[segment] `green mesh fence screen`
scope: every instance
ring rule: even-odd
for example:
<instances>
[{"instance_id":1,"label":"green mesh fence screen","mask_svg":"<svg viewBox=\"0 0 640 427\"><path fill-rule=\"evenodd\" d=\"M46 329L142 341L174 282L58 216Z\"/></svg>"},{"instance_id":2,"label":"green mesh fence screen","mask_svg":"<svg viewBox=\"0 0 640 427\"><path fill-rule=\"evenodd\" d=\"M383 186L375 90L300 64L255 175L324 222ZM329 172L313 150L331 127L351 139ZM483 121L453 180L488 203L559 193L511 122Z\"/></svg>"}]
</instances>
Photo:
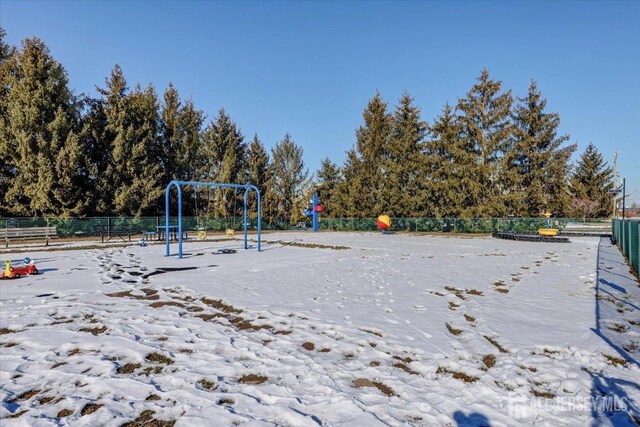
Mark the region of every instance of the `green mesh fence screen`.
<instances>
[{"instance_id":1,"label":"green mesh fence screen","mask_svg":"<svg viewBox=\"0 0 640 427\"><path fill-rule=\"evenodd\" d=\"M402 232L459 233L490 233L496 230L504 230L526 232L533 232L548 225L545 218L480 218L472 219L450 218L392 218L391 231ZM135 233L140 234L144 231L155 231L157 226L164 225L165 217L92 217L90 218L0 218L0 228L9 227L32 227L55 226L60 237L88 236L97 235L96 226L105 227L128 227ZM223 233L226 229L243 230L243 218L183 217L183 226L185 230L204 230ZM377 231L376 218L320 218L319 223L320 230L343 231ZM266 231L274 230L291 230L311 228L311 220L294 223L284 219L262 219L262 229ZM601 219L552 218L553 227L563 229L569 224L593 224L604 223ZM248 218L249 230L257 230L257 218ZM177 225L177 217L170 217L170 224Z\"/></svg>"},{"instance_id":2,"label":"green mesh fence screen","mask_svg":"<svg viewBox=\"0 0 640 427\"><path fill-rule=\"evenodd\" d=\"M636 276L640 278L640 220L636 219L631 219L619 220L615 219L612 223L612 232L617 245L622 253L628 260Z\"/></svg>"}]
</instances>

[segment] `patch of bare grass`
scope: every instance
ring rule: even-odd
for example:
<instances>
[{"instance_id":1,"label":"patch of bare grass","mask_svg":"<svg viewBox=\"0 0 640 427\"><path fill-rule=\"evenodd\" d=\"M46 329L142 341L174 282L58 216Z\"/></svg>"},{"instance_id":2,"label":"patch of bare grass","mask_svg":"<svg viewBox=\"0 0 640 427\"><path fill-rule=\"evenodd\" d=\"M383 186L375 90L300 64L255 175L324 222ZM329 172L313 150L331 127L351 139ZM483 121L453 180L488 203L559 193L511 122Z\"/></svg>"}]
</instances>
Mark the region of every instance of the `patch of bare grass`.
<instances>
[{"instance_id":1,"label":"patch of bare grass","mask_svg":"<svg viewBox=\"0 0 640 427\"><path fill-rule=\"evenodd\" d=\"M93 413L100 409L103 405L104 404L88 403L82 408L81 413L82 416L88 415Z\"/></svg>"},{"instance_id":2,"label":"patch of bare grass","mask_svg":"<svg viewBox=\"0 0 640 427\"><path fill-rule=\"evenodd\" d=\"M619 366L626 367L628 362L624 359L606 354L604 354L605 359L606 359L608 364L615 366Z\"/></svg>"},{"instance_id":3,"label":"patch of bare grass","mask_svg":"<svg viewBox=\"0 0 640 427\"><path fill-rule=\"evenodd\" d=\"M312 351L315 349L315 344L311 342L306 342L302 344L302 346L305 350Z\"/></svg>"},{"instance_id":4,"label":"patch of bare grass","mask_svg":"<svg viewBox=\"0 0 640 427\"><path fill-rule=\"evenodd\" d=\"M495 366L496 360L496 359L495 355L490 355L485 355L482 360L486 368L489 369Z\"/></svg>"},{"instance_id":5,"label":"patch of bare grass","mask_svg":"<svg viewBox=\"0 0 640 427\"><path fill-rule=\"evenodd\" d=\"M249 374L242 376L239 380L240 383L254 385L258 385L263 383L267 381L269 377L253 374Z\"/></svg>"},{"instance_id":6,"label":"patch of bare grass","mask_svg":"<svg viewBox=\"0 0 640 427\"><path fill-rule=\"evenodd\" d=\"M199 380L196 384L205 390L210 391L216 390L219 386L213 381L204 378Z\"/></svg>"},{"instance_id":7,"label":"patch of bare grass","mask_svg":"<svg viewBox=\"0 0 640 427\"><path fill-rule=\"evenodd\" d=\"M467 374L463 372L458 371L454 371L441 367L437 367L436 374L442 373L451 375L454 379L461 380L468 383L473 383L479 380L479 377Z\"/></svg>"},{"instance_id":8,"label":"patch of bare grass","mask_svg":"<svg viewBox=\"0 0 640 427\"><path fill-rule=\"evenodd\" d=\"M390 397L395 395L395 392L388 386L383 383L369 380L364 378L359 378L353 381L354 387L358 388L371 387L375 387L384 394Z\"/></svg>"},{"instance_id":9,"label":"patch of bare grass","mask_svg":"<svg viewBox=\"0 0 640 427\"><path fill-rule=\"evenodd\" d=\"M503 347L493 338L489 336L485 335L482 336L495 347L502 353L508 353L508 350Z\"/></svg>"},{"instance_id":10,"label":"patch of bare grass","mask_svg":"<svg viewBox=\"0 0 640 427\"><path fill-rule=\"evenodd\" d=\"M167 365L170 365L174 363L172 359L161 354L157 353L153 352L155 353L151 353L146 356L146 360L150 361L151 362L159 363Z\"/></svg>"},{"instance_id":11,"label":"patch of bare grass","mask_svg":"<svg viewBox=\"0 0 640 427\"><path fill-rule=\"evenodd\" d=\"M445 324L448 331L455 336L460 335L463 331L462 329L458 329L452 326L447 322Z\"/></svg>"}]
</instances>

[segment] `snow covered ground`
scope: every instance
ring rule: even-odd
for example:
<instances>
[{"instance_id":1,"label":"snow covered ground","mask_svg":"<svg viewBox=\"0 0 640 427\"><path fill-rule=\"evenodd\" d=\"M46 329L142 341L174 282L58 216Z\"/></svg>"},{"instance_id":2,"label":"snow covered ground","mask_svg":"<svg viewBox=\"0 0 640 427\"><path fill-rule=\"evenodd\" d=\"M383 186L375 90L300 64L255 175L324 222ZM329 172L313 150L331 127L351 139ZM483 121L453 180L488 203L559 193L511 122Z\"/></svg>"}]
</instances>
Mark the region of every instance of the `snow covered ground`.
<instances>
[{"instance_id":1,"label":"snow covered ground","mask_svg":"<svg viewBox=\"0 0 640 427\"><path fill-rule=\"evenodd\" d=\"M0 282L0 392L2 425L142 425L153 420L156 425L352 425L622 425L640 421L640 307L640 290L616 248L600 238L572 238L571 244L546 244L463 237L300 232L267 234L263 252L239 250L237 254L213 255L218 248L241 248L240 241L186 243L184 259L164 258L164 246L94 249L4 254L17 262L27 255L36 259L41 275Z\"/></svg>"}]
</instances>

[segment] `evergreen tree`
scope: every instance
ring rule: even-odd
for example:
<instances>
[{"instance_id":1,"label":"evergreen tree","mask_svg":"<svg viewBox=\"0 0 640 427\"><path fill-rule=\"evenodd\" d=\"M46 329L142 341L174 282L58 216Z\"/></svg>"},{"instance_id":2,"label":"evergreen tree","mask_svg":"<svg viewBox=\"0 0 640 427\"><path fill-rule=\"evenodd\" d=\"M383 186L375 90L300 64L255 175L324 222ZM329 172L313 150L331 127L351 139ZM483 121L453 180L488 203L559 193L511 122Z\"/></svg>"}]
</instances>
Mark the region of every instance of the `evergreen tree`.
<instances>
[{"instance_id":1,"label":"evergreen tree","mask_svg":"<svg viewBox=\"0 0 640 427\"><path fill-rule=\"evenodd\" d=\"M425 177L421 172L421 167L424 163L424 142L427 131L427 123L421 120L421 110L413 104L413 99L406 91L400 99L392 118L392 129L384 160L381 199L383 211L397 217L416 217L425 213L425 207L423 192L426 185Z\"/></svg>"},{"instance_id":2,"label":"evergreen tree","mask_svg":"<svg viewBox=\"0 0 640 427\"><path fill-rule=\"evenodd\" d=\"M9 59L13 54L15 50L13 47L5 43L6 31L0 26L0 117L0 121L7 123L9 119L7 108L8 93L11 76L9 63ZM0 159L4 160L0 164L0 216L5 216L11 213L5 204L1 195L5 195L11 186L16 173L15 168L8 163L0 153ZM0 141L10 136L0 135Z\"/></svg>"},{"instance_id":3,"label":"evergreen tree","mask_svg":"<svg viewBox=\"0 0 640 427\"><path fill-rule=\"evenodd\" d=\"M513 182L505 156L511 149L513 132L510 117L512 98L510 91L500 94L502 83L491 79L488 70L484 69L477 82L467 94L466 98L459 100L458 106L463 135L469 151L475 155L475 161L466 165L475 178L466 189L471 199L461 215L475 217L495 217L513 213Z\"/></svg>"},{"instance_id":4,"label":"evergreen tree","mask_svg":"<svg viewBox=\"0 0 640 427\"><path fill-rule=\"evenodd\" d=\"M264 147L259 139L257 134L255 134L253 140L249 146L246 155L246 183L254 185L260 190L262 201L262 210L265 217L269 217L271 213L268 207L269 198L268 191L271 179L271 171L270 167L269 156ZM255 194L251 191L248 202L250 211L256 211L256 204L257 202Z\"/></svg>"},{"instance_id":5,"label":"evergreen tree","mask_svg":"<svg viewBox=\"0 0 640 427\"><path fill-rule=\"evenodd\" d=\"M180 174L179 167L177 160L177 153L181 144L182 133L180 127L181 103L178 91L174 87L171 81L164 94L164 102L162 106L160 131L163 151L161 166L164 173L162 184L166 186L170 181L178 178Z\"/></svg>"},{"instance_id":6,"label":"evergreen tree","mask_svg":"<svg viewBox=\"0 0 640 427\"><path fill-rule=\"evenodd\" d=\"M301 212L308 196L309 177L309 173L304 164L303 157L303 148L295 144L291 136L287 133L281 141L276 144L272 151L272 182L271 191L279 217L290 221L294 221L302 216Z\"/></svg>"},{"instance_id":7,"label":"evergreen tree","mask_svg":"<svg viewBox=\"0 0 640 427\"><path fill-rule=\"evenodd\" d=\"M475 178L467 165L476 160L473 153L469 151L465 140L462 136L462 130L457 116L448 103L443 108L442 114L438 116L430 130L431 137L426 146L426 157L424 166L427 182L424 197L427 203L426 212L427 216L434 216L440 218L461 216L467 206L471 204L469 188L473 187Z\"/></svg>"},{"instance_id":8,"label":"evergreen tree","mask_svg":"<svg viewBox=\"0 0 640 427\"><path fill-rule=\"evenodd\" d=\"M514 134L515 143L514 148L508 155L512 168L517 171L518 194L523 198L519 202L519 209L515 213L520 216L538 217L545 211L550 211L556 216L563 215L570 201L568 183L569 160L576 147L575 144L563 146L569 139L568 135L558 135L558 129L560 122L559 114L545 112L546 99L542 98L535 82L531 81L527 97L518 98L519 102L513 115L515 125Z\"/></svg>"},{"instance_id":9,"label":"evergreen tree","mask_svg":"<svg viewBox=\"0 0 640 427\"><path fill-rule=\"evenodd\" d=\"M201 130L204 122L204 112L196 109L192 100L187 100L181 109L178 118L178 125L180 137L179 142L176 148L176 162L179 173L178 178L185 181L190 181L198 178L198 173L203 162L200 143Z\"/></svg>"},{"instance_id":10,"label":"evergreen tree","mask_svg":"<svg viewBox=\"0 0 640 427\"><path fill-rule=\"evenodd\" d=\"M578 160L571 178L571 190L574 198L597 203L597 208L593 210L593 216L600 218L610 216L612 203L612 195L608 192L613 188L612 179L612 170L604 160L602 156L594 145L590 143Z\"/></svg>"},{"instance_id":11,"label":"evergreen tree","mask_svg":"<svg viewBox=\"0 0 640 427\"><path fill-rule=\"evenodd\" d=\"M202 135L202 150L201 155L203 159L199 173L201 180L208 182L227 183L238 183L244 180L243 176L245 152L244 138L234 122L222 108L218 114L205 129ZM207 202L207 211L217 216L239 215L240 211L239 202L243 195L229 189L217 189L215 193L215 198Z\"/></svg>"},{"instance_id":12,"label":"evergreen tree","mask_svg":"<svg viewBox=\"0 0 640 427\"><path fill-rule=\"evenodd\" d=\"M96 88L103 98L88 101L89 110L85 120L85 133L87 140L92 185L95 190L94 195L94 212L100 215L112 215L116 212L115 203L115 197L116 191L120 186L125 185L114 155L116 144L122 144L127 123L127 101L128 89L126 80L120 66L116 64L105 82L105 88Z\"/></svg>"},{"instance_id":13,"label":"evergreen tree","mask_svg":"<svg viewBox=\"0 0 640 427\"><path fill-rule=\"evenodd\" d=\"M371 99L363 113L364 124L356 131L356 143L354 148L348 152L344 167L345 186L339 186L339 199L343 200L346 211L349 216L361 217L376 216L385 212L388 207L388 203L384 201L382 191L384 183L385 173L384 166L388 157L387 151L392 129L392 119L387 110L387 104L383 101L378 91L375 96Z\"/></svg>"},{"instance_id":14,"label":"evergreen tree","mask_svg":"<svg viewBox=\"0 0 640 427\"><path fill-rule=\"evenodd\" d=\"M22 49L1 62L3 94L0 110L0 163L4 165L3 172L12 175L4 196L4 202L14 215L82 215L86 198L81 166L82 146L79 140L79 105L69 88L66 71L51 55L45 44L37 38L23 40Z\"/></svg>"},{"instance_id":15,"label":"evergreen tree","mask_svg":"<svg viewBox=\"0 0 640 427\"><path fill-rule=\"evenodd\" d=\"M159 108L157 96L151 84L143 90L139 85L130 93L126 93L126 82L120 68L116 65L107 84L107 89L100 92L106 97L107 135L111 148L112 160L107 169L105 187L110 187L114 190L113 199L113 210L117 215L136 216L155 214L160 210L161 200L164 190L162 183L163 175L161 168L164 150L159 135Z\"/></svg>"},{"instance_id":16,"label":"evergreen tree","mask_svg":"<svg viewBox=\"0 0 640 427\"><path fill-rule=\"evenodd\" d=\"M336 204L335 195L336 190L342 179L340 168L328 158L324 158L321 162L320 168L317 173L316 191L320 202L323 206L325 213L330 216L335 216L338 209L334 205Z\"/></svg>"}]
</instances>

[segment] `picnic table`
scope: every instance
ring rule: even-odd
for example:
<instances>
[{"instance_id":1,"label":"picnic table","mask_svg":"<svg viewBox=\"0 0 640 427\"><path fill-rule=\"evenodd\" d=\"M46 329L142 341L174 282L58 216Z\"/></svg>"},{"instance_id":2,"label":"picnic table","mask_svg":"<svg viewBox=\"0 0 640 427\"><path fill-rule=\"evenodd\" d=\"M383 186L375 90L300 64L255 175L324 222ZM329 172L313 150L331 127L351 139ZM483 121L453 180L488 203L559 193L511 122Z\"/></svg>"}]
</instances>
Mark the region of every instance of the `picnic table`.
<instances>
[{"instance_id":1,"label":"picnic table","mask_svg":"<svg viewBox=\"0 0 640 427\"><path fill-rule=\"evenodd\" d=\"M168 226L156 226L157 233L158 237L158 240L164 240L168 230L170 240L178 240L178 225L170 225ZM183 230L183 237L188 239L188 231Z\"/></svg>"}]
</instances>

